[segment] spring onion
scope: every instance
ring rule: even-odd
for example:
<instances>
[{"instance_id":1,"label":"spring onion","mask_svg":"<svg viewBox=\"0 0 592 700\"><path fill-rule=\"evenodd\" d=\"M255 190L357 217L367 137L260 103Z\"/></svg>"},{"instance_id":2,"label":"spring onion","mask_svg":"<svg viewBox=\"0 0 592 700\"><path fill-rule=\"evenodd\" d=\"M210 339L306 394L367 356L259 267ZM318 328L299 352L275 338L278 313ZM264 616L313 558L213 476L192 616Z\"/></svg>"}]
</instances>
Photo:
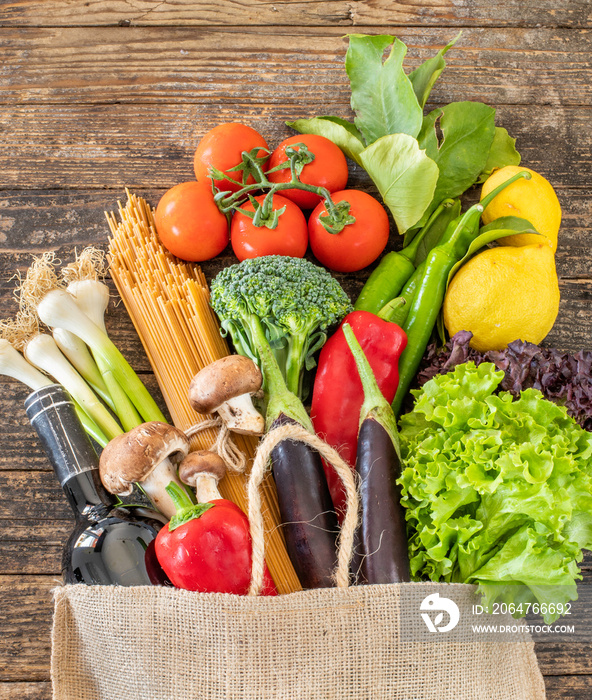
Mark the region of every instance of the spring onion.
<instances>
[{"instance_id":1,"label":"spring onion","mask_svg":"<svg viewBox=\"0 0 592 700\"><path fill-rule=\"evenodd\" d=\"M77 336L62 328L54 328L52 334L56 344L72 365L91 387L100 398L113 410L115 410L115 406L105 383L96 363L84 342Z\"/></svg>"},{"instance_id":2,"label":"spring onion","mask_svg":"<svg viewBox=\"0 0 592 700\"><path fill-rule=\"evenodd\" d=\"M52 328L59 327L64 328L78 336L87 344L96 360L100 369L102 364L112 375L130 399L144 421L167 421L151 395L120 352L105 333L81 310L72 296L64 290L55 289L47 293L37 306L37 314L42 321Z\"/></svg>"},{"instance_id":3,"label":"spring onion","mask_svg":"<svg viewBox=\"0 0 592 700\"><path fill-rule=\"evenodd\" d=\"M109 288L103 283L94 279L73 280L66 289L74 298L78 306L103 332L107 334L104 317L109 301ZM131 401L114 376L109 365L100 354L95 354L95 359L113 401L114 409L126 431L131 430L143 421Z\"/></svg>"},{"instance_id":4,"label":"spring onion","mask_svg":"<svg viewBox=\"0 0 592 700\"><path fill-rule=\"evenodd\" d=\"M7 339L0 339L0 374L13 378L23 383L34 391L54 383L51 379L42 373L27 361L13 346ZM76 412L87 434L103 447L108 443L108 439L91 418L74 402Z\"/></svg>"},{"instance_id":5,"label":"spring onion","mask_svg":"<svg viewBox=\"0 0 592 700\"><path fill-rule=\"evenodd\" d=\"M120 426L79 374L60 351L54 339L49 334L39 333L31 338L26 344L24 350L25 357L29 362L50 375L68 391L75 401L97 425L107 438L111 439L123 432Z\"/></svg>"}]
</instances>

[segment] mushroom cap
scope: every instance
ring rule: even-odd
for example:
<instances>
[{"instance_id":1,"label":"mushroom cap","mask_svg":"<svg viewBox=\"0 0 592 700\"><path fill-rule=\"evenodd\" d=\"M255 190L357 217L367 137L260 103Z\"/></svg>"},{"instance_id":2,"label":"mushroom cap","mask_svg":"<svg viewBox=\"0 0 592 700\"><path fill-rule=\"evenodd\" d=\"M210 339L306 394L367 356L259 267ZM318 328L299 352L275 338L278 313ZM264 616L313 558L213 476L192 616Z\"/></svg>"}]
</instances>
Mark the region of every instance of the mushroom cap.
<instances>
[{"instance_id":1,"label":"mushroom cap","mask_svg":"<svg viewBox=\"0 0 592 700\"><path fill-rule=\"evenodd\" d=\"M262 386L262 375L260 369L250 358L240 355L229 355L218 360L205 367L194 376L189 386L188 395L191 406L198 412L203 414L215 412L220 406L230 399L245 394L255 394Z\"/></svg>"},{"instance_id":2,"label":"mushroom cap","mask_svg":"<svg viewBox=\"0 0 592 700\"><path fill-rule=\"evenodd\" d=\"M219 481L225 476L227 468L225 461L216 453L208 450L196 450L188 454L183 460L179 466L179 477L182 482L190 486L195 487L196 479L199 474L206 473L215 477Z\"/></svg>"},{"instance_id":3,"label":"mushroom cap","mask_svg":"<svg viewBox=\"0 0 592 700\"><path fill-rule=\"evenodd\" d=\"M144 481L154 469L167 457L178 461L189 453L189 440L184 432L174 426L161 422L154 421L141 424L128 432L120 435L111 440L101 453L99 464L100 477L103 484L110 493L125 495L131 493L134 483Z\"/></svg>"}]
</instances>

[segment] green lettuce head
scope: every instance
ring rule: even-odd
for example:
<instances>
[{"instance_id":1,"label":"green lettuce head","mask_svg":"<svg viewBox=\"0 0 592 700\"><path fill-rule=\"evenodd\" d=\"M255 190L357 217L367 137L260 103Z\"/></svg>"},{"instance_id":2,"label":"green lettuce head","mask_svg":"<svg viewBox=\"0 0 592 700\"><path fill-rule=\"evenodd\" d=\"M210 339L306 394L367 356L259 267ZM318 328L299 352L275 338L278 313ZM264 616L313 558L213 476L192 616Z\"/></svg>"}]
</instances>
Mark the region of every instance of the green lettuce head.
<instances>
[{"instance_id":1,"label":"green lettuce head","mask_svg":"<svg viewBox=\"0 0 592 700\"><path fill-rule=\"evenodd\" d=\"M527 388L516 401L508 392L495 393L504 375L490 363L458 365L453 372L435 377L415 393L415 409L401 417L401 446L404 467L399 481L408 524L411 571L417 579L478 584L486 605L496 602L541 604L547 623L557 619L556 605L577 598L576 579L581 578L577 564L582 558L582 549L592 549L592 436L568 416L565 408L544 399L539 391Z\"/></svg>"}]
</instances>

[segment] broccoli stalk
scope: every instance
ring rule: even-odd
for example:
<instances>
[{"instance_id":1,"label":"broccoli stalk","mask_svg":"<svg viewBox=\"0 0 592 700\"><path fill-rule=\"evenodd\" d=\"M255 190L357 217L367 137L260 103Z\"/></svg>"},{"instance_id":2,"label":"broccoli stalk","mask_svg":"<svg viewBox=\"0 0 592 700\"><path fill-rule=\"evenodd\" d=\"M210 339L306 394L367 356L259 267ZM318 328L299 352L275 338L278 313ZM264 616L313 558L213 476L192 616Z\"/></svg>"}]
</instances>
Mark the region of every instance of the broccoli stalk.
<instances>
[{"instance_id":1,"label":"broccoli stalk","mask_svg":"<svg viewBox=\"0 0 592 700\"><path fill-rule=\"evenodd\" d=\"M210 303L220 319L223 334L230 333L236 352L250 357L260 365L264 379L264 387L269 397L268 417L273 415L281 404L290 407L290 415L302 423L305 415L304 409L295 409L294 398L299 406L303 391L305 371L315 366L314 355L326 341L328 329L342 320L352 309L349 299L336 280L325 270L303 259L280 256L267 256L249 260L223 269L212 282Z\"/></svg>"},{"instance_id":2,"label":"broccoli stalk","mask_svg":"<svg viewBox=\"0 0 592 700\"><path fill-rule=\"evenodd\" d=\"M295 420L313 433L312 424L299 398L292 392L288 388L276 359L272 351L260 321L256 315L252 314L246 321L249 325L253 346L257 351L260 367L265 380L266 390L269 397L266 412L266 429L268 430L273 422L282 414Z\"/></svg>"}]
</instances>

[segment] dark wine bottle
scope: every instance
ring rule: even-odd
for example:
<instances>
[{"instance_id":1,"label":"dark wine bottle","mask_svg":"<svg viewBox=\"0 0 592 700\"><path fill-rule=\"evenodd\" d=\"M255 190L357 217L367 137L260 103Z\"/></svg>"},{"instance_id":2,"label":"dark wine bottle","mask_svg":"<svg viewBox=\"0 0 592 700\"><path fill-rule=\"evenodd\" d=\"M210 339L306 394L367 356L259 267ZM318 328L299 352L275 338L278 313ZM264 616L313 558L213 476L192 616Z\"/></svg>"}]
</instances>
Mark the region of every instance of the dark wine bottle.
<instances>
[{"instance_id":1,"label":"dark wine bottle","mask_svg":"<svg viewBox=\"0 0 592 700\"><path fill-rule=\"evenodd\" d=\"M37 434L76 517L74 529L63 549L62 573L66 583L136 585L167 584L167 579L154 554L154 540L162 524L157 517L142 514L143 509L116 506L115 498L103 487L99 476L98 457L76 414L71 396L59 385L49 385L29 394L25 402L26 413Z\"/></svg>"}]
</instances>

